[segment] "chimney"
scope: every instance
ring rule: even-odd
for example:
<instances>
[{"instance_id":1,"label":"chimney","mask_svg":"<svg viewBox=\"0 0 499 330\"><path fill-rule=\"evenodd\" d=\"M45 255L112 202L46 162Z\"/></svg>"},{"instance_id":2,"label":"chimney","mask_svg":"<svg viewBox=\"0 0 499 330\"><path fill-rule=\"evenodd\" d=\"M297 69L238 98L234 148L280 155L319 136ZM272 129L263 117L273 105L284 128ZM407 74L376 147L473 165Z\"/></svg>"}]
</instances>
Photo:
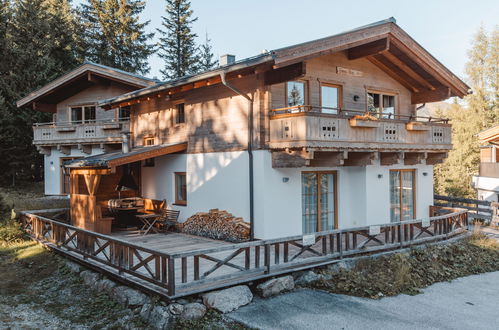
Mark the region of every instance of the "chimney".
<instances>
[{"instance_id":1,"label":"chimney","mask_svg":"<svg viewBox=\"0 0 499 330\"><path fill-rule=\"evenodd\" d=\"M124 153L128 153L130 150L130 141L129 136L130 138L130 133L128 132L124 133L123 132L122 138L123 136L122 147L122 152Z\"/></svg>"},{"instance_id":2,"label":"chimney","mask_svg":"<svg viewBox=\"0 0 499 330\"><path fill-rule=\"evenodd\" d=\"M219 62L220 66L230 65L231 64L235 63L235 55L227 54L220 56L220 60Z\"/></svg>"}]
</instances>

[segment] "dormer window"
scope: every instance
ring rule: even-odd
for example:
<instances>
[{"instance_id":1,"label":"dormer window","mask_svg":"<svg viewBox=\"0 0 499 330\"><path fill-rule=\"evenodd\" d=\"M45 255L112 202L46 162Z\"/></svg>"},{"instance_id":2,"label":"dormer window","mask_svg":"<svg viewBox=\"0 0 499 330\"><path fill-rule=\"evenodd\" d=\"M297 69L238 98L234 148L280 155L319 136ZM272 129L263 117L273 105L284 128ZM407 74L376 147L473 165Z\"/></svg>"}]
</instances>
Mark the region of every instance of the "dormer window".
<instances>
[{"instance_id":1,"label":"dormer window","mask_svg":"<svg viewBox=\"0 0 499 330\"><path fill-rule=\"evenodd\" d=\"M372 92L367 92L367 108L368 112L380 118L394 118L396 111L395 102L396 104L395 95L391 94Z\"/></svg>"},{"instance_id":2,"label":"dormer window","mask_svg":"<svg viewBox=\"0 0 499 330\"><path fill-rule=\"evenodd\" d=\"M95 106L80 106L76 107L71 107L70 112L70 120L73 124L77 124L95 122L96 118L96 110Z\"/></svg>"}]
</instances>

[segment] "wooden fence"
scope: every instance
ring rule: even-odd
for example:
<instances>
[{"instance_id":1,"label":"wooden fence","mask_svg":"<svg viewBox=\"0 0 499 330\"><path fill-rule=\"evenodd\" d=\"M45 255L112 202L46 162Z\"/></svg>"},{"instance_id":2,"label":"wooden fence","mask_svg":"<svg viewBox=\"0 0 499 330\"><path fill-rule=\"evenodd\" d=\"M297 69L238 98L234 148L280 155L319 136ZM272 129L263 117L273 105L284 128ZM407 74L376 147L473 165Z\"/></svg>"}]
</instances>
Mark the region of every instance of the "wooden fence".
<instances>
[{"instance_id":1,"label":"wooden fence","mask_svg":"<svg viewBox=\"0 0 499 330\"><path fill-rule=\"evenodd\" d=\"M436 206L452 208L460 208L465 209L469 211L469 217L473 219L479 219L483 220L488 223L492 220L494 213L494 208L497 208L497 203L482 200L462 198L454 197L452 196L434 195L434 205ZM495 212L497 213L497 209Z\"/></svg>"},{"instance_id":2,"label":"wooden fence","mask_svg":"<svg viewBox=\"0 0 499 330\"><path fill-rule=\"evenodd\" d=\"M310 235L299 236L226 245L210 249L194 250L183 253L169 254L112 237L85 230L60 222L49 219L39 214L25 212L21 214L22 226L32 238L65 255L115 278L170 299L273 276L332 263L342 258L400 248L449 238L467 231L468 219L466 210L454 210L450 213L425 219L390 223L373 226L321 232Z\"/></svg>"}]
</instances>

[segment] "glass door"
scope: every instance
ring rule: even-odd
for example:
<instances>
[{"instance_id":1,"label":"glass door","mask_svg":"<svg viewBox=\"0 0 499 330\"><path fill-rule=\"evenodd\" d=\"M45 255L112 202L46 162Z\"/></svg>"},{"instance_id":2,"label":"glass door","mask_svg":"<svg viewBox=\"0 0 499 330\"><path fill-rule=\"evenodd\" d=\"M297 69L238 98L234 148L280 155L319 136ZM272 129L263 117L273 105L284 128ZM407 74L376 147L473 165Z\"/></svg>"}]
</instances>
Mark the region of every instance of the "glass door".
<instances>
[{"instance_id":1,"label":"glass door","mask_svg":"<svg viewBox=\"0 0 499 330\"><path fill-rule=\"evenodd\" d=\"M390 207L391 221L395 222L414 219L416 217L415 212L415 170L390 170Z\"/></svg>"},{"instance_id":2,"label":"glass door","mask_svg":"<svg viewBox=\"0 0 499 330\"><path fill-rule=\"evenodd\" d=\"M302 214L303 232L304 234L330 230L337 228L336 213L336 172L302 172Z\"/></svg>"}]
</instances>

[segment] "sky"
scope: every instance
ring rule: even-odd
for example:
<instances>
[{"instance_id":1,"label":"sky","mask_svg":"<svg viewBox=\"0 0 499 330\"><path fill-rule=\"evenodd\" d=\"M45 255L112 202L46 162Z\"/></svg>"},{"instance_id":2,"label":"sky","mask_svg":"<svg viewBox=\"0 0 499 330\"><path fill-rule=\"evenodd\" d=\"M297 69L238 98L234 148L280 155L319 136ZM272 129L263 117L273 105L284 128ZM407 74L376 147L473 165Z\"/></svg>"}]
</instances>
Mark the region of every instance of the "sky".
<instances>
[{"instance_id":1,"label":"sky","mask_svg":"<svg viewBox=\"0 0 499 330\"><path fill-rule=\"evenodd\" d=\"M499 23L499 0L427 0L421 1L393 0L270 0L191 0L194 15L199 18L193 25L193 30L198 36L198 43L203 43L207 32L212 42L215 57L228 53L236 55L236 60L259 54L265 49L270 50L328 36L391 17L395 17L399 26L458 76L463 77L468 49L473 36L482 24L488 30ZM146 8L142 14L144 20L151 20L147 30L156 31L161 25L161 16L164 15L165 0L147 0ZM151 71L147 76L161 78L162 60L153 55L150 59Z\"/></svg>"}]
</instances>

